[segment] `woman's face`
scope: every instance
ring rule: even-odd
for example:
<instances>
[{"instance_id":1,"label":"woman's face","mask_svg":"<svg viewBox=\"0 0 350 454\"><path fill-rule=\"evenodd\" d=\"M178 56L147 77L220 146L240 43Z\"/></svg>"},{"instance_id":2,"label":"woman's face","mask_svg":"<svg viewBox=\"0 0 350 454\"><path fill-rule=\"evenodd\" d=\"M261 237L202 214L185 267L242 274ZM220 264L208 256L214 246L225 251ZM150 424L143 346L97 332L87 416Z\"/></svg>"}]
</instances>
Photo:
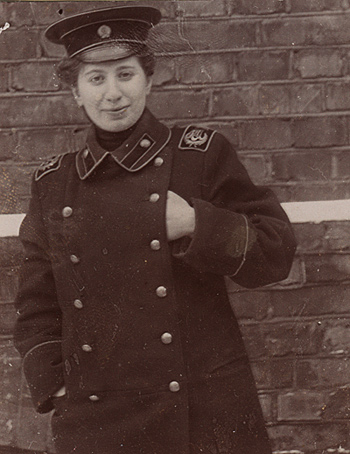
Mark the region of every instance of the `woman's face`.
<instances>
[{"instance_id":1,"label":"woman's face","mask_svg":"<svg viewBox=\"0 0 350 454\"><path fill-rule=\"evenodd\" d=\"M126 130L135 124L142 114L146 103L146 98L150 91L152 82L150 77L147 77L137 57L133 56L121 60L97 63L84 63L78 75L77 86L73 89L73 93L77 102L80 107L84 107L87 114L91 121L101 129L112 132L118 132Z\"/></svg>"}]
</instances>

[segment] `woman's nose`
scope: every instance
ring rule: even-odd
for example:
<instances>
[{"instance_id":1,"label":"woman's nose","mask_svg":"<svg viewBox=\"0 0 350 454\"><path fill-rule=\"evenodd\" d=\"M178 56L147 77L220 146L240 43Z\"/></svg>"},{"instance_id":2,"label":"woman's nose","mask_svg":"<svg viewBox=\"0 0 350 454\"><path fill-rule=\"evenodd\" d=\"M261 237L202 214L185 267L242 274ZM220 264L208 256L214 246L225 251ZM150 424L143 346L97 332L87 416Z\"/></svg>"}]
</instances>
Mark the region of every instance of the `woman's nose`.
<instances>
[{"instance_id":1,"label":"woman's nose","mask_svg":"<svg viewBox=\"0 0 350 454\"><path fill-rule=\"evenodd\" d=\"M116 78L110 78L108 81L106 89L106 93L105 95L106 99L110 101L114 101L120 99L122 95L122 93L118 83L119 82L114 79Z\"/></svg>"}]
</instances>

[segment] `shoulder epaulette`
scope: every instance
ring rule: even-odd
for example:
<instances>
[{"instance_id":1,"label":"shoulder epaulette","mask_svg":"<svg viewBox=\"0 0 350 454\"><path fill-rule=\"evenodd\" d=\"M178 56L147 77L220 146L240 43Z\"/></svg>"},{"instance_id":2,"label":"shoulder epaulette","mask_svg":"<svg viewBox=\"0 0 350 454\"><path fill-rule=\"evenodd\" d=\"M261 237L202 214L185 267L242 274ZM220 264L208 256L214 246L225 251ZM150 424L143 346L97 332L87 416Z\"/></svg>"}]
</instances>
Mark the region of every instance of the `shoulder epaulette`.
<instances>
[{"instance_id":1,"label":"shoulder epaulette","mask_svg":"<svg viewBox=\"0 0 350 454\"><path fill-rule=\"evenodd\" d=\"M189 125L184 131L179 144L179 150L197 150L202 152L206 152L208 150L213 137L217 131L214 130L203 128L193 125Z\"/></svg>"},{"instance_id":2,"label":"shoulder epaulette","mask_svg":"<svg viewBox=\"0 0 350 454\"><path fill-rule=\"evenodd\" d=\"M42 163L39 168L35 171L34 177L35 181L38 181L43 177L49 173L57 170L61 167L61 163L63 158L67 153L62 154L51 158L47 161Z\"/></svg>"}]
</instances>

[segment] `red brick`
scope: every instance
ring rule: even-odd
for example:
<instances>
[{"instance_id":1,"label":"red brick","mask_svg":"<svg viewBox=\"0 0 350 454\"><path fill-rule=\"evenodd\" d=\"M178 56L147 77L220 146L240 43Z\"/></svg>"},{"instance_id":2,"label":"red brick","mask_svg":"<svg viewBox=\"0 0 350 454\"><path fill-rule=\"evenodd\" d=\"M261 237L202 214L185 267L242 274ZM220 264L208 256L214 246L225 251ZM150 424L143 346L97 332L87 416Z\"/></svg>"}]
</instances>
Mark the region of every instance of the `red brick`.
<instances>
[{"instance_id":1,"label":"red brick","mask_svg":"<svg viewBox=\"0 0 350 454\"><path fill-rule=\"evenodd\" d=\"M169 58L163 57L165 58L158 58L155 73L153 77L153 86L159 86L164 85L171 84L175 82L175 58Z\"/></svg>"},{"instance_id":2,"label":"red brick","mask_svg":"<svg viewBox=\"0 0 350 454\"><path fill-rule=\"evenodd\" d=\"M299 183L286 183L283 185L277 184L272 185L272 188L281 202L298 201L330 200L345 199L350 198L350 192L349 183L337 182L332 181L328 184L310 184L306 182L302 185Z\"/></svg>"},{"instance_id":3,"label":"red brick","mask_svg":"<svg viewBox=\"0 0 350 454\"><path fill-rule=\"evenodd\" d=\"M264 341L268 354L272 356L301 355L313 355L319 352L321 348L323 336L323 327L318 326L317 323L303 322L296 322L293 324L285 323L266 325L262 326L262 330L264 337Z\"/></svg>"},{"instance_id":4,"label":"red brick","mask_svg":"<svg viewBox=\"0 0 350 454\"><path fill-rule=\"evenodd\" d=\"M341 51L333 49L314 49L310 50L301 50L294 53L294 68L302 78L332 77L341 77L344 65Z\"/></svg>"},{"instance_id":5,"label":"red brick","mask_svg":"<svg viewBox=\"0 0 350 454\"><path fill-rule=\"evenodd\" d=\"M349 436L350 424L347 422L318 424L320 423L302 423L301 421L299 425L280 425L269 428L269 433L271 437L273 450L288 450L287 454L290 449L299 450L303 453L314 454L326 453L329 448L333 446L336 450L339 446L350 449Z\"/></svg>"},{"instance_id":6,"label":"red brick","mask_svg":"<svg viewBox=\"0 0 350 454\"><path fill-rule=\"evenodd\" d=\"M341 357L342 358L326 359L319 359L317 360L319 367L319 385L324 387L333 388L337 388L341 386L347 386L350 382L350 363L349 358Z\"/></svg>"},{"instance_id":7,"label":"red brick","mask_svg":"<svg viewBox=\"0 0 350 454\"><path fill-rule=\"evenodd\" d=\"M229 0L229 9L231 14L269 14L274 13L283 12L285 8L285 0L260 0L258 3L254 0Z\"/></svg>"},{"instance_id":8,"label":"red brick","mask_svg":"<svg viewBox=\"0 0 350 454\"><path fill-rule=\"evenodd\" d=\"M16 318L16 312L13 304L0 304L0 335L11 335L13 332L15 322Z\"/></svg>"},{"instance_id":9,"label":"red brick","mask_svg":"<svg viewBox=\"0 0 350 454\"><path fill-rule=\"evenodd\" d=\"M310 84L294 84L290 86L290 108L292 113L319 113L323 111L323 97L324 97L322 85Z\"/></svg>"},{"instance_id":10,"label":"red brick","mask_svg":"<svg viewBox=\"0 0 350 454\"><path fill-rule=\"evenodd\" d=\"M14 133L5 131L0 131L0 161L4 161L9 160L15 158L17 152L16 149L16 138Z\"/></svg>"},{"instance_id":11,"label":"red brick","mask_svg":"<svg viewBox=\"0 0 350 454\"><path fill-rule=\"evenodd\" d=\"M177 68L177 81L183 84L202 83L223 83L232 81L233 77L233 56L226 54L217 54L213 55L200 55L184 56L176 59L175 64Z\"/></svg>"},{"instance_id":12,"label":"red brick","mask_svg":"<svg viewBox=\"0 0 350 454\"><path fill-rule=\"evenodd\" d=\"M34 161L43 160L55 155L74 150L74 143L75 139L73 137L74 131L71 129L55 129L48 129L21 131L18 134L17 160L22 161Z\"/></svg>"},{"instance_id":13,"label":"red brick","mask_svg":"<svg viewBox=\"0 0 350 454\"><path fill-rule=\"evenodd\" d=\"M344 180L348 179L348 178L350 174L350 154L348 150L345 150L340 153L336 155L337 165L336 164L337 172L337 177Z\"/></svg>"},{"instance_id":14,"label":"red brick","mask_svg":"<svg viewBox=\"0 0 350 454\"><path fill-rule=\"evenodd\" d=\"M44 125L48 126L52 125L82 123L87 122L82 110L78 108L72 96L28 96L13 98L9 97L3 98L0 107L0 116L2 119L2 127L8 127L31 126Z\"/></svg>"},{"instance_id":15,"label":"red brick","mask_svg":"<svg viewBox=\"0 0 350 454\"><path fill-rule=\"evenodd\" d=\"M170 92L154 92L149 96L148 105L155 116L160 119L177 118L201 118L208 115L209 101L209 94L204 91L193 92L175 91Z\"/></svg>"},{"instance_id":16,"label":"red brick","mask_svg":"<svg viewBox=\"0 0 350 454\"><path fill-rule=\"evenodd\" d=\"M18 404L21 382L21 360L17 352L14 348L11 341L6 341L1 343L0 348L0 380L1 384L0 391L0 398L2 403Z\"/></svg>"},{"instance_id":17,"label":"red brick","mask_svg":"<svg viewBox=\"0 0 350 454\"><path fill-rule=\"evenodd\" d=\"M54 65L51 63L37 62L39 63L25 63L18 65L12 66L11 89L14 91L37 92L58 91L60 84L58 79L54 72Z\"/></svg>"},{"instance_id":18,"label":"red brick","mask_svg":"<svg viewBox=\"0 0 350 454\"><path fill-rule=\"evenodd\" d=\"M293 386L293 368L294 370L293 360L266 360L262 361L257 361L253 362L252 367L257 385L258 389L274 389L289 388Z\"/></svg>"},{"instance_id":19,"label":"red brick","mask_svg":"<svg viewBox=\"0 0 350 454\"><path fill-rule=\"evenodd\" d=\"M328 326L325 332L323 346L323 351L326 353L342 355L347 355L350 351L350 321L344 320L344 322L333 322L331 325L331 321L328 322Z\"/></svg>"},{"instance_id":20,"label":"red brick","mask_svg":"<svg viewBox=\"0 0 350 454\"><path fill-rule=\"evenodd\" d=\"M296 384L297 388L304 389L313 388L319 385L319 366L320 360L309 360L307 361L298 361L295 368L296 378Z\"/></svg>"},{"instance_id":21,"label":"red brick","mask_svg":"<svg viewBox=\"0 0 350 454\"><path fill-rule=\"evenodd\" d=\"M261 291L241 292L231 292L230 290L232 285L230 282L228 285L228 291L232 307L236 315L240 319L245 319L262 320L267 317L268 313L268 309L270 298L270 293Z\"/></svg>"},{"instance_id":22,"label":"red brick","mask_svg":"<svg viewBox=\"0 0 350 454\"><path fill-rule=\"evenodd\" d=\"M275 80L288 79L289 71L289 54L285 51L247 51L240 53L238 60L238 79L243 81L264 80Z\"/></svg>"},{"instance_id":23,"label":"red brick","mask_svg":"<svg viewBox=\"0 0 350 454\"><path fill-rule=\"evenodd\" d=\"M247 325L241 322L241 329L243 336L244 341L247 352L250 359L254 359L266 357L268 355L268 351L266 346L259 326L254 324L252 325Z\"/></svg>"},{"instance_id":24,"label":"red brick","mask_svg":"<svg viewBox=\"0 0 350 454\"><path fill-rule=\"evenodd\" d=\"M306 287L298 289L291 289L287 291L272 291L270 302L270 315L274 317L290 317L313 316L320 316L328 314L343 314L348 312L349 307L350 289L350 285L331 285L327 286L326 285L320 286Z\"/></svg>"},{"instance_id":25,"label":"red brick","mask_svg":"<svg viewBox=\"0 0 350 454\"><path fill-rule=\"evenodd\" d=\"M325 398L322 393L308 390L309 391L301 391L291 392L284 394L278 396L278 421L291 421L320 420L321 413L321 409L325 402Z\"/></svg>"},{"instance_id":26,"label":"red brick","mask_svg":"<svg viewBox=\"0 0 350 454\"><path fill-rule=\"evenodd\" d=\"M331 178L332 162L332 156L326 150L324 151L303 152L283 154L273 154L271 158L272 162L272 170L275 180L290 181L311 181L328 180Z\"/></svg>"},{"instance_id":27,"label":"red brick","mask_svg":"<svg viewBox=\"0 0 350 454\"><path fill-rule=\"evenodd\" d=\"M310 224L304 223L302 224L297 224L293 226L294 232L296 236L299 251L319 251L323 250L324 240L325 233L326 229L324 224Z\"/></svg>"},{"instance_id":28,"label":"red brick","mask_svg":"<svg viewBox=\"0 0 350 454\"><path fill-rule=\"evenodd\" d=\"M350 83L344 82L338 83L329 83L327 86L326 101L326 105L328 110L348 110L350 107Z\"/></svg>"},{"instance_id":29,"label":"red brick","mask_svg":"<svg viewBox=\"0 0 350 454\"><path fill-rule=\"evenodd\" d=\"M316 282L339 282L349 279L350 269L350 255L325 254L321 255L315 255L305 256L306 277L308 283Z\"/></svg>"},{"instance_id":30,"label":"red brick","mask_svg":"<svg viewBox=\"0 0 350 454\"><path fill-rule=\"evenodd\" d=\"M344 0L308 0L307 2L304 0L291 0L291 12L314 12L330 10L339 10L339 11L343 10Z\"/></svg>"},{"instance_id":31,"label":"red brick","mask_svg":"<svg viewBox=\"0 0 350 454\"><path fill-rule=\"evenodd\" d=\"M336 15L332 16L313 16L298 18L289 18L265 20L262 24L262 35L263 45L272 46L287 46L347 44L350 40L350 16L346 15Z\"/></svg>"},{"instance_id":32,"label":"red brick","mask_svg":"<svg viewBox=\"0 0 350 454\"><path fill-rule=\"evenodd\" d=\"M14 31L10 27L9 29L0 34L0 60L10 60L21 59L36 58L38 51L38 32L34 30L21 29Z\"/></svg>"},{"instance_id":33,"label":"red brick","mask_svg":"<svg viewBox=\"0 0 350 454\"><path fill-rule=\"evenodd\" d=\"M259 113L258 96L258 91L257 87L235 87L233 88L214 91L213 98L213 102L212 115L221 117L232 116L243 116L256 115Z\"/></svg>"},{"instance_id":34,"label":"red brick","mask_svg":"<svg viewBox=\"0 0 350 454\"><path fill-rule=\"evenodd\" d=\"M262 120L245 122L241 124L240 129L241 129L242 141L241 148L250 149L275 149L288 148L292 146L291 127L291 122L287 120L288 121L277 119L264 119Z\"/></svg>"},{"instance_id":35,"label":"red brick","mask_svg":"<svg viewBox=\"0 0 350 454\"><path fill-rule=\"evenodd\" d=\"M350 249L350 222L340 222L338 223L333 223L327 224L327 227L325 235L325 246L327 250L332 251L345 251Z\"/></svg>"},{"instance_id":36,"label":"red brick","mask_svg":"<svg viewBox=\"0 0 350 454\"><path fill-rule=\"evenodd\" d=\"M290 100L289 87L285 85L263 85L259 90L259 113L264 115L273 114L285 114L290 112Z\"/></svg>"},{"instance_id":37,"label":"red brick","mask_svg":"<svg viewBox=\"0 0 350 454\"><path fill-rule=\"evenodd\" d=\"M7 92L9 89L9 70L8 65L6 65L2 64L1 66L0 64L0 92Z\"/></svg>"},{"instance_id":38,"label":"red brick","mask_svg":"<svg viewBox=\"0 0 350 454\"><path fill-rule=\"evenodd\" d=\"M49 439L51 414L42 415L35 412L34 408L28 407L22 407L21 411L18 415L18 418L16 422L16 445L21 448L26 449L30 446L31 449L38 451L45 451L47 447L47 440Z\"/></svg>"},{"instance_id":39,"label":"red brick","mask_svg":"<svg viewBox=\"0 0 350 454\"><path fill-rule=\"evenodd\" d=\"M206 22L203 21L199 22L184 22L183 31L183 37L190 43L190 47L195 50L235 49L239 47L253 47L256 43L256 27L255 23L235 21L216 21Z\"/></svg>"},{"instance_id":40,"label":"red brick","mask_svg":"<svg viewBox=\"0 0 350 454\"><path fill-rule=\"evenodd\" d=\"M2 166L4 167L0 167L0 186L2 190L0 193L0 214L11 213L16 213L17 211L19 197L25 193L29 193L30 178L31 170L26 168L17 168Z\"/></svg>"},{"instance_id":41,"label":"red brick","mask_svg":"<svg viewBox=\"0 0 350 454\"><path fill-rule=\"evenodd\" d=\"M324 420L328 420L333 421L336 419L343 419L349 420L350 414L350 390L349 386L342 387L344 388L338 389L334 392L330 393L327 402L323 407L322 418Z\"/></svg>"},{"instance_id":42,"label":"red brick","mask_svg":"<svg viewBox=\"0 0 350 454\"><path fill-rule=\"evenodd\" d=\"M13 237L9 238L0 238L0 268L16 267L22 262L23 256L23 250L20 242L18 238Z\"/></svg>"},{"instance_id":43,"label":"red brick","mask_svg":"<svg viewBox=\"0 0 350 454\"><path fill-rule=\"evenodd\" d=\"M265 184L266 182L269 171L268 167L269 167L267 162L266 157L260 156L240 156L240 160L246 168L250 177L255 184Z\"/></svg>"},{"instance_id":44,"label":"red brick","mask_svg":"<svg viewBox=\"0 0 350 454\"><path fill-rule=\"evenodd\" d=\"M259 394L259 400L262 410L264 418L266 422L272 421L273 418L274 408L273 396L269 394Z\"/></svg>"},{"instance_id":45,"label":"red brick","mask_svg":"<svg viewBox=\"0 0 350 454\"><path fill-rule=\"evenodd\" d=\"M276 289L284 288L288 288L297 286L297 287L305 283L305 273L303 263L303 259L296 257L293 262L291 269L287 278L277 283L270 287Z\"/></svg>"},{"instance_id":46,"label":"red brick","mask_svg":"<svg viewBox=\"0 0 350 454\"><path fill-rule=\"evenodd\" d=\"M225 136L236 149L238 148L239 144L239 140L238 127L236 123L232 124L227 124L223 122L220 121L219 123L208 123L207 126L208 127L217 131Z\"/></svg>"},{"instance_id":47,"label":"red brick","mask_svg":"<svg viewBox=\"0 0 350 454\"><path fill-rule=\"evenodd\" d=\"M15 268L0 268L0 303L8 303L13 302L17 291L18 285L18 270Z\"/></svg>"},{"instance_id":48,"label":"red brick","mask_svg":"<svg viewBox=\"0 0 350 454\"><path fill-rule=\"evenodd\" d=\"M335 145L346 145L348 133L346 127L346 119L341 117L323 117L317 118L307 118L294 121L292 131L295 147L323 147Z\"/></svg>"},{"instance_id":49,"label":"red brick","mask_svg":"<svg viewBox=\"0 0 350 454\"><path fill-rule=\"evenodd\" d=\"M0 408L0 437L2 445L12 445L14 440L14 436L15 422L16 414L18 410L16 405L10 402L2 401Z\"/></svg>"},{"instance_id":50,"label":"red brick","mask_svg":"<svg viewBox=\"0 0 350 454\"><path fill-rule=\"evenodd\" d=\"M225 1L221 0L192 1L183 0L175 3L176 9L176 15L180 16L191 17L220 16L224 16L226 13Z\"/></svg>"}]
</instances>

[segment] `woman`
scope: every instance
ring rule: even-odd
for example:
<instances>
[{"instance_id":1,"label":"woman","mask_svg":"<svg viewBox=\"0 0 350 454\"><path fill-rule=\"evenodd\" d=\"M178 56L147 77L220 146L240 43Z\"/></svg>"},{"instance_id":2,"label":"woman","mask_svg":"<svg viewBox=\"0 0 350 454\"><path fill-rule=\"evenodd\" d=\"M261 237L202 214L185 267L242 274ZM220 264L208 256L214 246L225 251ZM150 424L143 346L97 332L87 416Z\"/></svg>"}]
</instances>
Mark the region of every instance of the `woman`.
<instances>
[{"instance_id":1,"label":"woman","mask_svg":"<svg viewBox=\"0 0 350 454\"><path fill-rule=\"evenodd\" d=\"M155 119L146 107L146 98L151 89L154 60L145 43L149 29L160 21L160 11L149 7L126 7L99 10L70 17L50 26L46 33L47 39L65 46L68 56L60 65L59 74L70 86L78 105L84 109L92 125L86 144L80 151L55 157L35 172L29 212L22 225L20 236L26 250L17 300L18 318L15 334L16 346L24 358L23 365L37 411L46 412L53 410L52 427L58 454L116 454L271 453L254 383L239 330L227 297L223 276L228 276L243 287L257 287L283 279L288 275L295 249L295 241L288 219L270 190L254 186L226 139L214 131L193 126L169 129Z\"/></svg>"}]
</instances>

